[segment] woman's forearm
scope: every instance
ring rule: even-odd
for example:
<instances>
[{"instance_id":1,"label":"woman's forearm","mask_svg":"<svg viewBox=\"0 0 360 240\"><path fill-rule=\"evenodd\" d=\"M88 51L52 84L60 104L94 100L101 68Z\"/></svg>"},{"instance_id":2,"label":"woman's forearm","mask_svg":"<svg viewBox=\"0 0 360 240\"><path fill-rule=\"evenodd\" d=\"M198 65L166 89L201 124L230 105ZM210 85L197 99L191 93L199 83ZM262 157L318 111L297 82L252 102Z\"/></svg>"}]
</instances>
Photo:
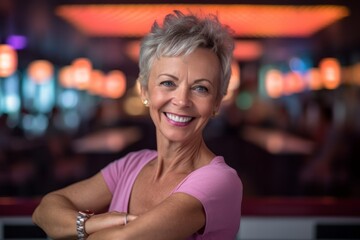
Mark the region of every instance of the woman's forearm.
<instances>
[{"instance_id":1,"label":"woman's forearm","mask_svg":"<svg viewBox=\"0 0 360 240\"><path fill-rule=\"evenodd\" d=\"M76 224L76 220L79 209L67 198L61 194L51 193L44 197L39 205L33 213L33 221L47 233L49 237L56 239L73 239L77 237ZM136 216L124 213L116 212L108 212L95 215L87 220L85 224L85 229L88 234L90 234L110 228L115 227L120 227L136 219Z\"/></svg>"},{"instance_id":2,"label":"woman's forearm","mask_svg":"<svg viewBox=\"0 0 360 240\"><path fill-rule=\"evenodd\" d=\"M74 204L70 200L63 196L59 194L54 193L50 193L44 197L41 201L39 205L35 210L32 217L34 223L40 227L46 232L49 237L56 239L65 239L70 238L74 239L77 235L76 228L76 219L78 210Z\"/></svg>"}]
</instances>

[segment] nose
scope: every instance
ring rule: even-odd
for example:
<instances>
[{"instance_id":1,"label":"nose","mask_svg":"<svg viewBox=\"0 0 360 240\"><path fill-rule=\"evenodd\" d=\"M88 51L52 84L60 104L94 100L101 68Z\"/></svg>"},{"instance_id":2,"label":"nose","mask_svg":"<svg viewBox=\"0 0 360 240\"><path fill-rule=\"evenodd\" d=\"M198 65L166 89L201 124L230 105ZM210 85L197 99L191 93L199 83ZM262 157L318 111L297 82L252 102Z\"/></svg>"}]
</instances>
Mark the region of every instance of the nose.
<instances>
[{"instance_id":1,"label":"nose","mask_svg":"<svg viewBox=\"0 0 360 240\"><path fill-rule=\"evenodd\" d=\"M190 93L190 89L189 89L185 86L180 86L182 87L178 87L174 93L173 99L173 103L178 106L181 107L190 107L192 103L191 100Z\"/></svg>"}]
</instances>

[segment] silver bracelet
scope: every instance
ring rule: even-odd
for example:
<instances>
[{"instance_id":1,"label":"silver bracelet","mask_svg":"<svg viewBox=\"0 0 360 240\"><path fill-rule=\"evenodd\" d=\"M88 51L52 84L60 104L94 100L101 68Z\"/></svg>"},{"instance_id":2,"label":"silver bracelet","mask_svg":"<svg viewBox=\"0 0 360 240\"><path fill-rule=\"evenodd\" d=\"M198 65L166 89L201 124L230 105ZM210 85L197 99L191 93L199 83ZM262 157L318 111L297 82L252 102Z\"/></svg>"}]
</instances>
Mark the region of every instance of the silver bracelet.
<instances>
[{"instance_id":1,"label":"silver bracelet","mask_svg":"<svg viewBox=\"0 0 360 240\"><path fill-rule=\"evenodd\" d=\"M95 214L91 211L87 210L83 211L79 211L77 217L76 223L77 237L78 240L84 240L86 239L88 235L85 230L85 223L90 217L94 215Z\"/></svg>"}]
</instances>

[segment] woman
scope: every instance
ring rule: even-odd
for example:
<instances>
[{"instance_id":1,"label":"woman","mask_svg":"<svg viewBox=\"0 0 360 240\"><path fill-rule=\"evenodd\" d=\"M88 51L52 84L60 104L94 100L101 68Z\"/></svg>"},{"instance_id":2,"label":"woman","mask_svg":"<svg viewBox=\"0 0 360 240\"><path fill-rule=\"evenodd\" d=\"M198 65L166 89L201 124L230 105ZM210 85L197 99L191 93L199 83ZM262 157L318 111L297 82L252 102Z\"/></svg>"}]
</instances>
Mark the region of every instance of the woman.
<instances>
[{"instance_id":1,"label":"woman","mask_svg":"<svg viewBox=\"0 0 360 240\"><path fill-rule=\"evenodd\" d=\"M218 111L221 100L226 91L231 72L230 68L233 46L233 42L227 29L220 24L216 18L211 16L201 19L191 14L185 15L176 11L166 17L162 26L154 24L149 35L142 42L139 65L140 69L139 80L141 84L141 97L144 103L149 109L150 115L156 127L157 151L145 150L134 152L110 164L94 177L46 195L33 214L33 219L50 237L57 238L100 239L167 239L235 239L240 223L242 192L242 185L237 173L226 164L223 158L212 153L204 143L202 132L209 119ZM98 214L86 213L87 208Z\"/></svg>"}]
</instances>

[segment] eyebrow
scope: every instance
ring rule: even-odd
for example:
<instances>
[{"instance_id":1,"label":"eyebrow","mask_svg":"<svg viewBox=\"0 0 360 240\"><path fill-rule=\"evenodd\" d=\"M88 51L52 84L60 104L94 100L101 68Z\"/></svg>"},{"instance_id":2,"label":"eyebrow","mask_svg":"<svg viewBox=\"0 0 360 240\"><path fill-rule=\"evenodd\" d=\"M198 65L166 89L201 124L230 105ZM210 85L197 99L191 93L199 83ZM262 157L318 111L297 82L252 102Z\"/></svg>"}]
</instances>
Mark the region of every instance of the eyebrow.
<instances>
[{"instance_id":1,"label":"eyebrow","mask_svg":"<svg viewBox=\"0 0 360 240\"><path fill-rule=\"evenodd\" d=\"M171 74L166 73L162 73L157 76L158 78L162 76L165 76L170 77L177 80L179 79L175 76Z\"/></svg>"}]
</instances>

